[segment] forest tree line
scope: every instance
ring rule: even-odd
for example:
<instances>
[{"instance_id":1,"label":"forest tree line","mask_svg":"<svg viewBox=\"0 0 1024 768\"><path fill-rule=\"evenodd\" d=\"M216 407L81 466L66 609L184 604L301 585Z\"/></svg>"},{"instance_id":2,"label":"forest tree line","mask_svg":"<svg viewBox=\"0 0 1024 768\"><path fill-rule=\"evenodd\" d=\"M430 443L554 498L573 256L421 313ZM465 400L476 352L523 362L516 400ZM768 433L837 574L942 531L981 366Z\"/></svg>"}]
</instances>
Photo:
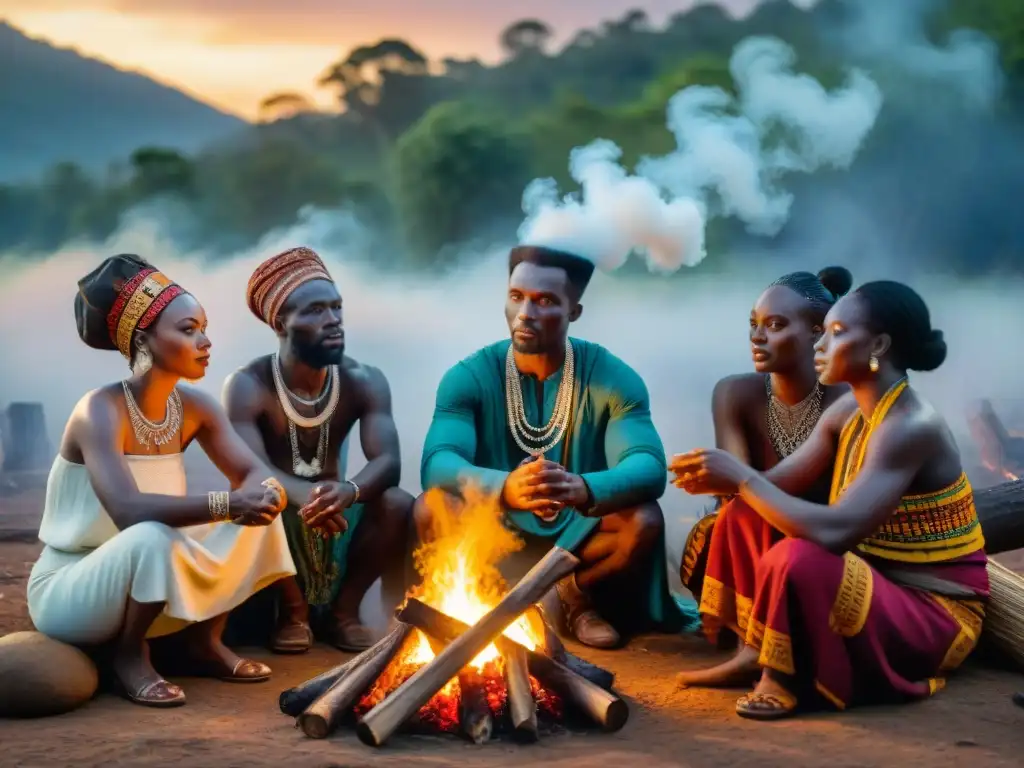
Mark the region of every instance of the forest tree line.
<instances>
[{"instance_id":1,"label":"forest tree line","mask_svg":"<svg viewBox=\"0 0 1024 768\"><path fill-rule=\"evenodd\" d=\"M316 111L301 93L269 94L261 106L261 119L243 138L190 157L163 147L142 147L98 177L71 163L61 163L32 184L0 185L0 253L45 254L73 240L102 241L116 231L125 213L154 200L180 213L182 246L225 252L254 244L266 232L294 224L306 207L350 209L376 232L388 234L379 259L429 267L446 258L453 248L483 234L510 235L521 218L520 203L524 187L533 177L552 176L565 186L569 150L601 136L621 145L626 163L675 148L664 121L668 98L692 83L733 89L728 63L734 45L750 35L773 35L796 48L799 68L831 86L839 82L845 66L821 32L842 10L842 0L824 0L806 12L783 0L771 0L743 20L734 20L716 5L701 6L673 18L663 29L655 29L641 10L581 33L560 51L551 50L553 31L540 19L521 20L499 34L507 57L496 66L461 60L428 61L411 40L387 39L357 47L327 68L317 85L337 94L338 112ZM968 26L996 40L1008 82L1000 108L1013 120L1024 114L1024 4L1017 0L952 0L929 21L929 36L940 45L952 29ZM869 138L866 155L893 138L896 127L881 121ZM729 223L718 223L708 241L722 242L735 234ZM1013 259L1024 270L1023 244L1013 241Z\"/></svg>"}]
</instances>

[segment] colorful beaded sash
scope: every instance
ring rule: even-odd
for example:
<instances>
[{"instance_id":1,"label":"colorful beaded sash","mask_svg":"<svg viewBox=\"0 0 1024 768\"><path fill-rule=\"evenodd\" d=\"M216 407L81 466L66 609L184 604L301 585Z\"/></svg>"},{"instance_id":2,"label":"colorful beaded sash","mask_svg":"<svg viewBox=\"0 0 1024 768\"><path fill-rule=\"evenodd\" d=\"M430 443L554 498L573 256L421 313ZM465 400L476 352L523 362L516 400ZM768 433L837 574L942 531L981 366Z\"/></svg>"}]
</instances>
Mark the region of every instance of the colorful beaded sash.
<instances>
[{"instance_id":1,"label":"colorful beaded sash","mask_svg":"<svg viewBox=\"0 0 1024 768\"><path fill-rule=\"evenodd\" d=\"M943 489L925 494L904 496L891 517L870 536L858 545L858 550L865 554L894 561L918 563L947 561L974 553L984 547L984 539L975 508L973 492L966 474L962 473L956 481ZM906 379L901 379L879 402L869 421L858 410L844 427L840 438L829 503L834 503L859 473L871 434L907 386Z\"/></svg>"}]
</instances>

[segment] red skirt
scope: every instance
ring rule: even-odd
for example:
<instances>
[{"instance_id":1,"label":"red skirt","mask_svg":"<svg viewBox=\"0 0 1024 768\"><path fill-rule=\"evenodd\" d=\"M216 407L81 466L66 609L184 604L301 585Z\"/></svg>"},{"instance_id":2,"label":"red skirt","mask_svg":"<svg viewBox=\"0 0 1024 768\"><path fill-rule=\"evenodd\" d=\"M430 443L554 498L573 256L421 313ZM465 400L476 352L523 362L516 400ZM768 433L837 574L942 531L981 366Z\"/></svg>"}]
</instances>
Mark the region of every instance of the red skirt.
<instances>
[{"instance_id":1,"label":"red skirt","mask_svg":"<svg viewBox=\"0 0 1024 768\"><path fill-rule=\"evenodd\" d=\"M958 667L978 643L984 614L984 600L956 600L891 582L864 558L854 553L834 554L811 542L782 536L742 500L736 499L723 506L714 527L700 604L705 629L713 638L723 626L733 630L749 646L759 651L759 664L794 678L798 689L812 689L841 710L850 704L911 699L929 696L944 685L943 674ZM929 567L928 571L987 595L988 591L985 552L979 552L949 563ZM899 563L902 570L922 567Z\"/></svg>"}]
</instances>

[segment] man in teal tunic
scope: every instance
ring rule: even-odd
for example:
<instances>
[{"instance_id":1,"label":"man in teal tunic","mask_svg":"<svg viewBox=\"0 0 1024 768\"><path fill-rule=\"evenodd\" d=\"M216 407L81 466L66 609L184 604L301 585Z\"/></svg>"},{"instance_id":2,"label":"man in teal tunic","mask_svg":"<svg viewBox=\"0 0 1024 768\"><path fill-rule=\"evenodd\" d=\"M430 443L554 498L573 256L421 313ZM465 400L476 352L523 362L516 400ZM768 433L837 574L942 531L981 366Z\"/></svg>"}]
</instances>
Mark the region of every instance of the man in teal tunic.
<instances>
[{"instance_id":1,"label":"man in teal tunic","mask_svg":"<svg viewBox=\"0 0 1024 768\"><path fill-rule=\"evenodd\" d=\"M436 488L456 496L469 483L502 497L507 523L526 538L541 537L573 551L582 561L576 573L556 585L567 628L580 642L595 647L614 647L621 643L620 629L658 628L667 631L693 629L700 620L694 601L677 601L668 590L663 517L658 501L668 483L664 449L651 418L648 391L639 374L598 344L568 337L568 326L582 315L580 299L595 269L591 260L548 248L520 246L510 252L506 317L512 338L485 347L449 369L438 386L435 410L422 455L421 484L425 491ZM430 536L431 514L421 495L413 511L420 537Z\"/></svg>"}]
</instances>

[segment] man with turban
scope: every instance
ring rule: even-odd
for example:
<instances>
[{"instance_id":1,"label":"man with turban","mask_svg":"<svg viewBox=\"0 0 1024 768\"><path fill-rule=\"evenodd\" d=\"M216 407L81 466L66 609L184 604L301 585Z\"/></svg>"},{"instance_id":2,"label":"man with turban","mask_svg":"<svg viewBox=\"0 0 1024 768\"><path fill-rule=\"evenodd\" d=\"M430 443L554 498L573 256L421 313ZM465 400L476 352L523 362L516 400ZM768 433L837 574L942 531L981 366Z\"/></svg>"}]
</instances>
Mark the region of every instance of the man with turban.
<instances>
[{"instance_id":1,"label":"man with turban","mask_svg":"<svg viewBox=\"0 0 1024 768\"><path fill-rule=\"evenodd\" d=\"M576 572L556 586L566 627L579 641L593 647L615 647L621 642L620 629L692 629L698 620L695 603L678 604L668 590L663 520L658 501L667 484L666 457L651 418L648 392L642 379L632 368L598 344L568 337L569 325L583 313L580 299L595 269L591 260L549 248L522 246L511 250L505 312L512 338L485 347L450 368L438 386L434 416L426 438L421 465L421 486L458 498L469 485L500 496L507 523L528 539L545 539L574 552L582 561ZM435 514L426 494L418 499L414 513L420 538L430 538Z\"/></svg>"},{"instance_id":2,"label":"man with turban","mask_svg":"<svg viewBox=\"0 0 1024 768\"><path fill-rule=\"evenodd\" d=\"M248 284L247 301L250 310L273 330L279 341L278 352L254 360L230 376L224 390L225 406L238 434L269 464L282 471L278 477L294 504L282 514L298 578L281 581L277 624L270 646L278 652L304 652L313 643L310 612L330 643L343 650L360 651L373 644L373 635L359 619L359 606L368 588L384 574L386 593L397 587L401 598L412 496L398 488L400 473L399 440L392 413L389 383L381 371L345 356L341 295L319 256L309 248L294 248L271 258L257 267ZM353 477L346 477L347 439L357 421L367 465Z\"/></svg>"}]
</instances>

